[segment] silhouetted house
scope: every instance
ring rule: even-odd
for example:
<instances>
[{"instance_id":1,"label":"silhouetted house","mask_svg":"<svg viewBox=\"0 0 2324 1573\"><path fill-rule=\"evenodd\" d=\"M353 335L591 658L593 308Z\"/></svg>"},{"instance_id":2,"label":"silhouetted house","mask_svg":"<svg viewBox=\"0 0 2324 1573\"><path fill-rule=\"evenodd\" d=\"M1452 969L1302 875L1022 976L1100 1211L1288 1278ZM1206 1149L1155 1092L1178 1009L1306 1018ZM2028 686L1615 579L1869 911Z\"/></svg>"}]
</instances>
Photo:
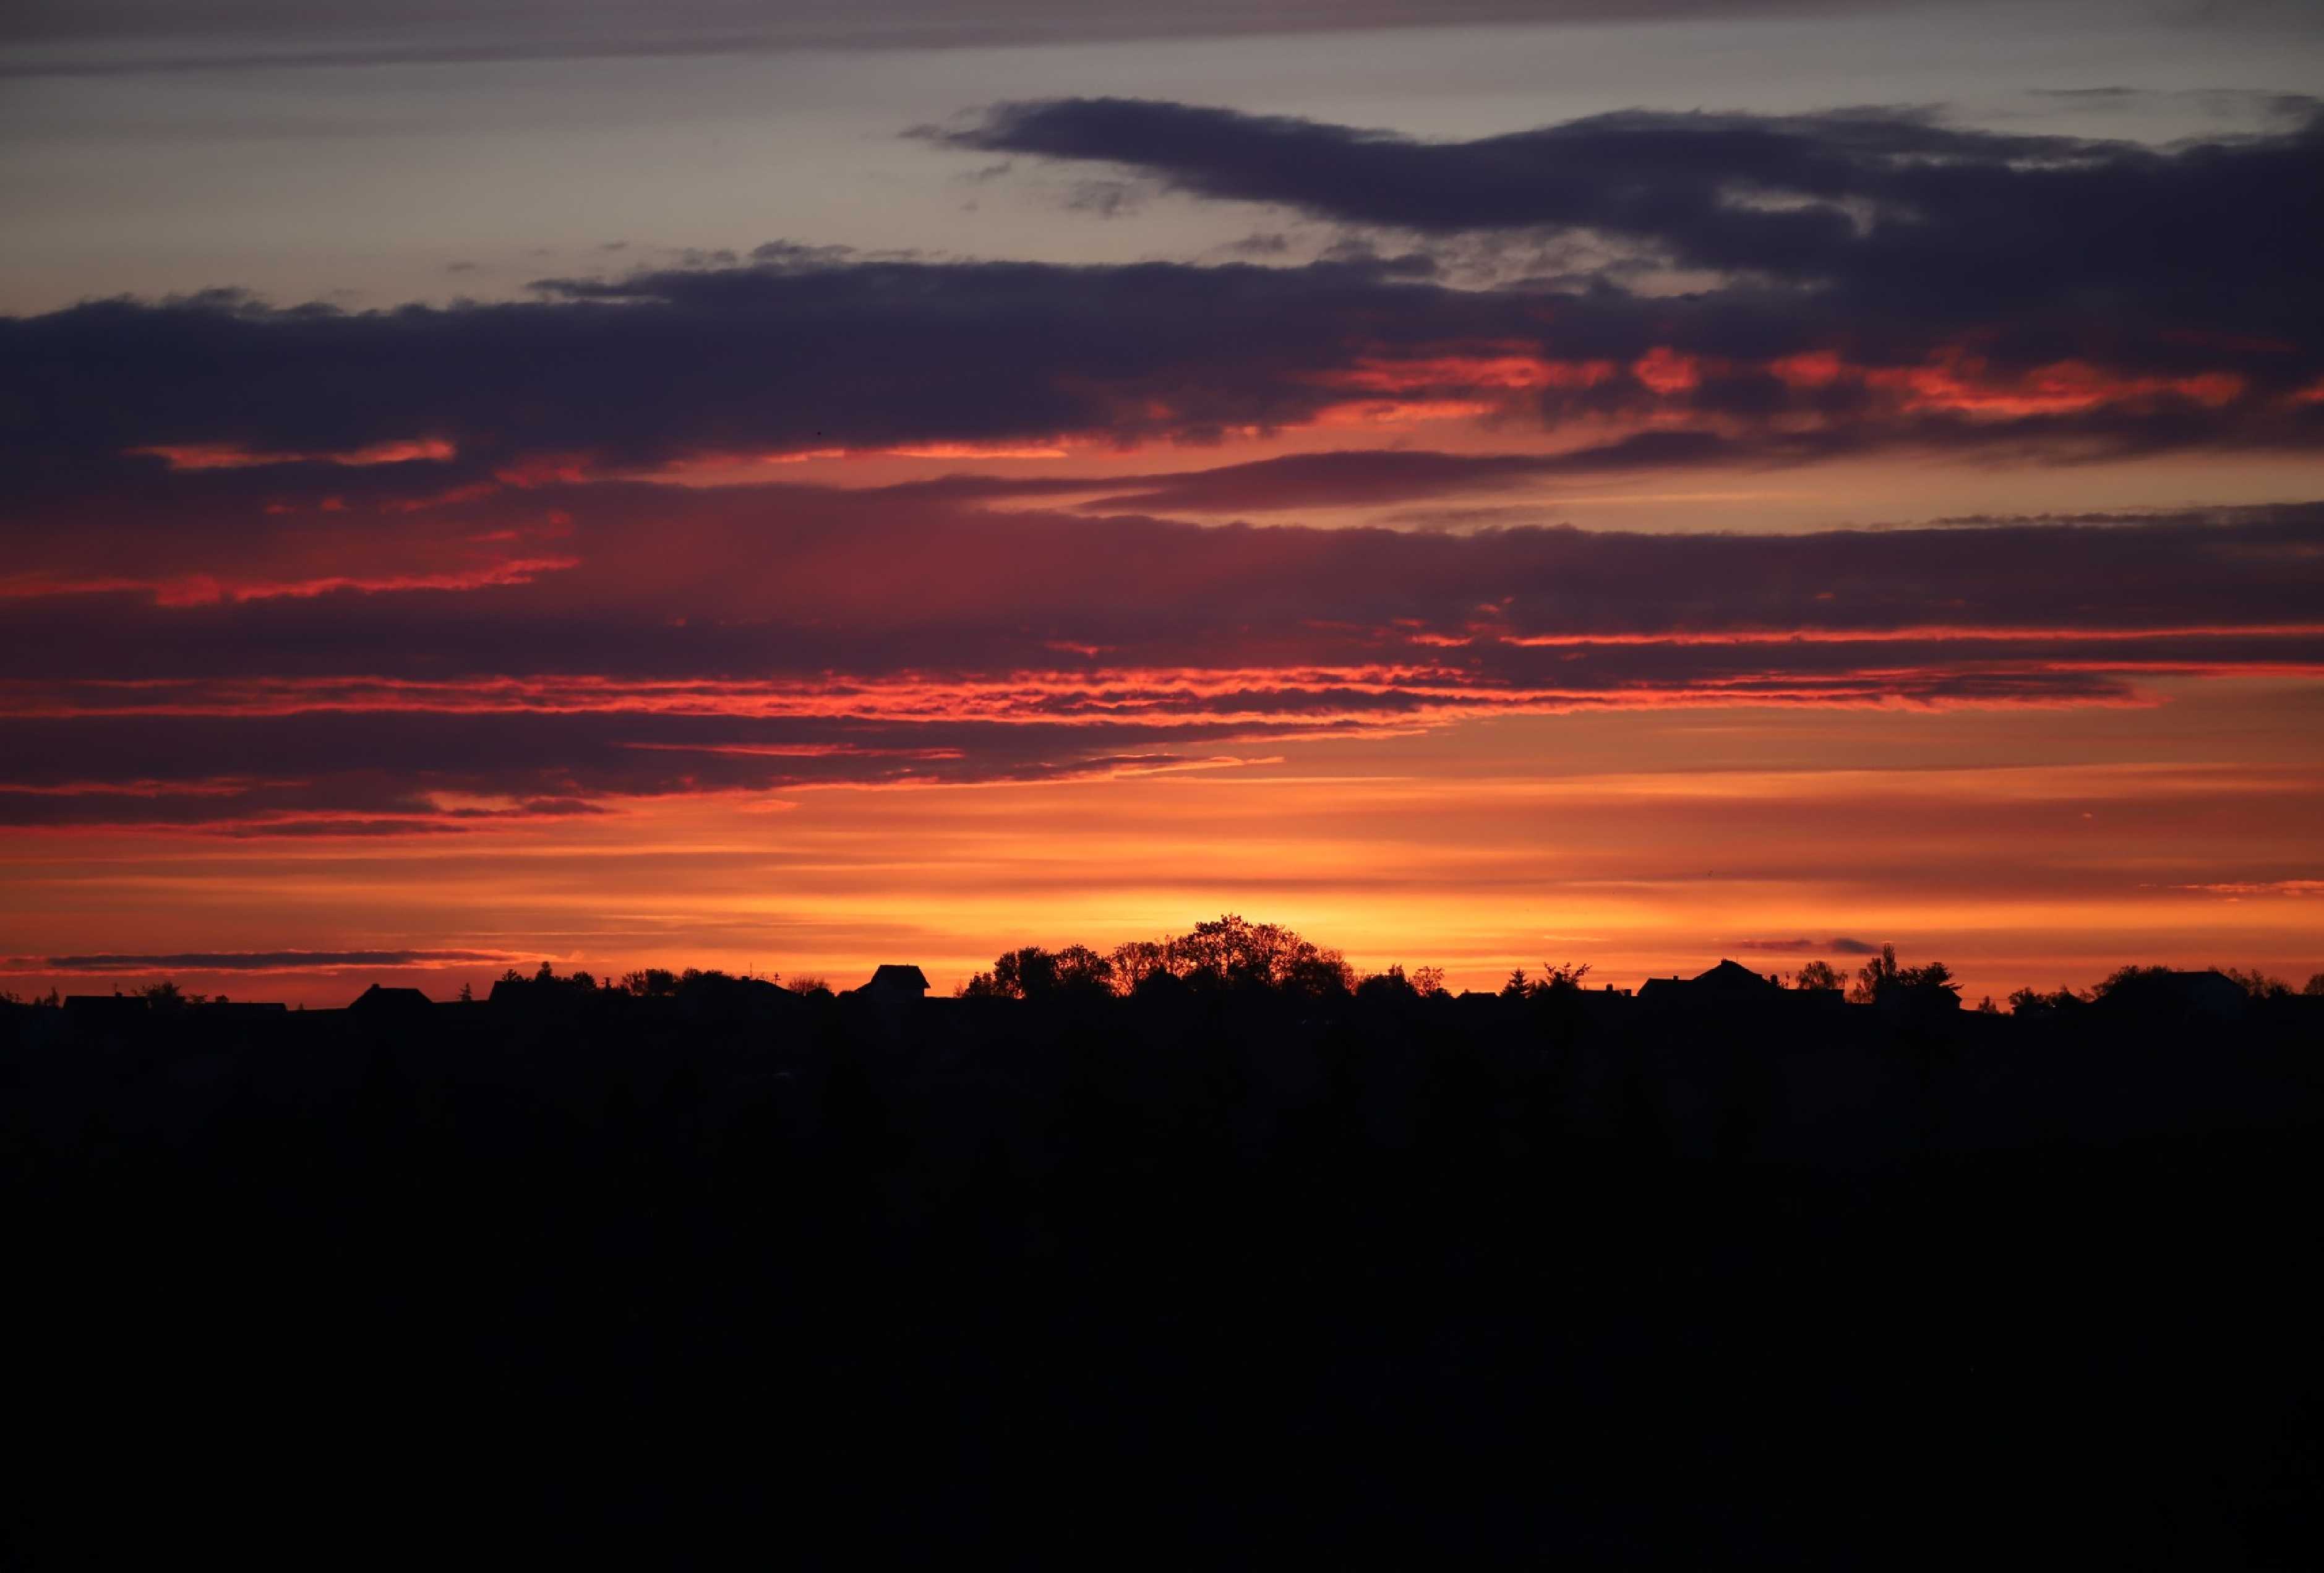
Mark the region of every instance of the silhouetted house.
<instances>
[{"instance_id":1,"label":"silhouetted house","mask_svg":"<svg viewBox=\"0 0 2324 1573\"><path fill-rule=\"evenodd\" d=\"M1642 982L1637 996L1642 1003L1650 1007L1660 1007L1676 1004L1689 998L1689 982L1675 974L1666 978L1650 978Z\"/></svg>"},{"instance_id":2,"label":"silhouetted house","mask_svg":"<svg viewBox=\"0 0 2324 1573\"><path fill-rule=\"evenodd\" d=\"M75 1038L92 1043L115 1039L134 1040L148 1029L146 1024L155 1019L146 998L140 994L66 996L61 1015L66 1032Z\"/></svg>"},{"instance_id":3,"label":"silhouetted house","mask_svg":"<svg viewBox=\"0 0 2324 1573\"><path fill-rule=\"evenodd\" d=\"M1637 992L1640 1004L1650 1008L1727 1009L1764 1006L1783 1001L1787 993L1773 978L1760 975L1730 960L1722 960L1716 966L1692 979L1649 979Z\"/></svg>"},{"instance_id":4,"label":"silhouetted house","mask_svg":"<svg viewBox=\"0 0 2324 1573\"><path fill-rule=\"evenodd\" d=\"M374 1020L398 1019L428 1013L433 1009L433 1002L417 988L390 988L374 984L346 1007L349 1013L362 1018Z\"/></svg>"},{"instance_id":5,"label":"silhouetted house","mask_svg":"<svg viewBox=\"0 0 2324 1573\"><path fill-rule=\"evenodd\" d=\"M497 1020L536 1026L570 1026L580 1019L586 1007L596 998L598 990L575 987L564 979L548 980L505 978L494 981L486 1001L487 1008Z\"/></svg>"},{"instance_id":6,"label":"silhouetted house","mask_svg":"<svg viewBox=\"0 0 2324 1573\"><path fill-rule=\"evenodd\" d=\"M1908 983L1892 982L1877 989L1873 1004L1886 1020L1903 1023L1958 1011L1962 1007L1958 984L1923 981Z\"/></svg>"},{"instance_id":7,"label":"silhouetted house","mask_svg":"<svg viewBox=\"0 0 2324 1573\"><path fill-rule=\"evenodd\" d=\"M930 985L918 967L908 964L881 964L865 984L841 996L842 1016L857 1030L890 1044L901 1042L910 1026L925 1015L920 1008Z\"/></svg>"},{"instance_id":8,"label":"silhouetted house","mask_svg":"<svg viewBox=\"0 0 2324 1573\"><path fill-rule=\"evenodd\" d=\"M233 1022L272 1019L288 1014L288 1005L279 1002L212 1000L194 1008L198 1020Z\"/></svg>"},{"instance_id":9,"label":"silhouetted house","mask_svg":"<svg viewBox=\"0 0 2324 1573\"><path fill-rule=\"evenodd\" d=\"M1723 960L1714 967L1692 980L1697 990L1713 994L1751 998L1764 998L1783 992L1780 983L1771 975L1761 975L1730 960Z\"/></svg>"},{"instance_id":10,"label":"silhouetted house","mask_svg":"<svg viewBox=\"0 0 2324 1573\"><path fill-rule=\"evenodd\" d=\"M93 1026L110 1026L143 1019L149 1012L148 1002L143 995L116 994L106 995L66 996L62 1004L69 1020Z\"/></svg>"},{"instance_id":11,"label":"silhouetted house","mask_svg":"<svg viewBox=\"0 0 2324 1573\"><path fill-rule=\"evenodd\" d=\"M1603 1025L1625 1021L1629 1018L1637 1003L1632 990L1608 984L1594 989L1580 988L1573 992L1573 1001L1587 1020Z\"/></svg>"},{"instance_id":12,"label":"silhouetted house","mask_svg":"<svg viewBox=\"0 0 2324 1573\"><path fill-rule=\"evenodd\" d=\"M733 977L719 973L707 973L687 978L677 996L680 1012L687 1021L701 1024L770 1026L796 1016L807 1005L801 997L763 979Z\"/></svg>"},{"instance_id":13,"label":"silhouetted house","mask_svg":"<svg viewBox=\"0 0 2324 1573\"><path fill-rule=\"evenodd\" d=\"M2235 1021L2242 1019L2249 1008L2249 999L2243 987L2216 970L2141 972L2112 987L2094 1004L2109 1015L2167 1021Z\"/></svg>"},{"instance_id":14,"label":"silhouetted house","mask_svg":"<svg viewBox=\"0 0 2324 1573\"><path fill-rule=\"evenodd\" d=\"M917 1001L925 998L930 986L921 969L911 964L881 964L865 985L853 992L886 1000Z\"/></svg>"}]
</instances>

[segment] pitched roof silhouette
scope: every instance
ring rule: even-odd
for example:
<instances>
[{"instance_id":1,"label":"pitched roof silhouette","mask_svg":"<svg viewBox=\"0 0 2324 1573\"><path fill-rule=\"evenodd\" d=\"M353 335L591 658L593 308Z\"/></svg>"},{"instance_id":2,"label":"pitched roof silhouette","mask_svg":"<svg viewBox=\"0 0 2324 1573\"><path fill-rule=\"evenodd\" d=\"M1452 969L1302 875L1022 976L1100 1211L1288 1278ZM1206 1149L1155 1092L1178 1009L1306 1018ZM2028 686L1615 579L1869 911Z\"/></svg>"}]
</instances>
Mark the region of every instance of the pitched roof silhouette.
<instances>
[{"instance_id":1,"label":"pitched roof silhouette","mask_svg":"<svg viewBox=\"0 0 2324 1573\"><path fill-rule=\"evenodd\" d=\"M1787 996L1777 982L1732 961L1723 959L1713 967L1690 980L1674 977L1650 979L1639 989L1637 998L1649 1005L1668 1006L1684 1003L1696 1007L1708 1007L1715 1002L1729 1006L1745 999L1780 999Z\"/></svg>"},{"instance_id":2,"label":"pitched roof silhouette","mask_svg":"<svg viewBox=\"0 0 2324 1573\"><path fill-rule=\"evenodd\" d=\"M373 984L346 1007L350 1010L369 1012L383 1011L398 1011L432 1008L432 1000L419 989L400 987L392 988Z\"/></svg>"},{"instance_id":3,"label":"pitched roof silhouette","mask_svg":"<svg viewBox=\"0 0 2324 1573\"><path fill-rule=\"evenodd\" d=\"M122 994L117 992L110 995L74 995L65 997L63 1003L65 1009L80 1012L118 1014L148 1009L148 1002L142 994Z\"/></svg>"},{"instance_id":4,"label":"pitched roof silhouette","mask_svg":"<svg viewBox=\"0 0 2324 1573\"><path fill-rule=\"evenodd\" d=\"M863 988L886 992L910 990L925 994L931 986L920 968L911 964L880 964Z\"/></svg>"},{"instance_id":5,"label":"pitched roof silhouette","mask_svg":"<svg viewBox=\"0 0 2324 1573\"><path fill-rule=\"evenodd\" d=\"M1778 990L1780 986L1768 978L1729 960L1722 959L1717 965L1691 980L1693 984L1722 989L1731 989L1750 991Z\"/></svg>"},{"instance_id":6,"label":"pitched roof silhouette","mask_svg":"<svg viewBox=\"0 0 2324 1573\"><path fill-rule=\"evenodd\" d=\"M2215 970L2156 971L2133 977L2104 993L2097 1003L2117 1012L2161 1011L2167 1014L2230 1019L2241 1016L2250 1005L2244 987Z\"/></svg>"}]
</instances>

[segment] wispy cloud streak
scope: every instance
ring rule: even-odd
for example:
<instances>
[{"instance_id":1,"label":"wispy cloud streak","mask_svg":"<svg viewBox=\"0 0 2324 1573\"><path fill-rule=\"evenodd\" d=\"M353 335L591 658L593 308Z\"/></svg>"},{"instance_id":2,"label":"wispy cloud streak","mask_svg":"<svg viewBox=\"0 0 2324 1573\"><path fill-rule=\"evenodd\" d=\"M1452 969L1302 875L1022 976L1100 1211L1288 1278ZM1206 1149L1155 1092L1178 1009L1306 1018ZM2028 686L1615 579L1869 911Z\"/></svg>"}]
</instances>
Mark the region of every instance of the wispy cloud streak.
<instances>
[{"instance_id":1,"label":"wispy cloud streak","mask_svg":"<svg viewBox=\"0 0 2324 1573\"><path fill-rule=\"evenodd\" d=\"M1647 706L2135 704L2158 677L2324 674L2324 509L2305 505L2095 521L2021 520L1918 529L1708 537L1533 529L1470 533L1197 526L1137 517L1016 512L798 487L670 495L650 486L572 527L576 567L522 584L186 604L124 592L28 598L0 639L0 706L18 747L0 772L0 821L22 824L278 826L286 833L462 830L604 811L629 797L833 786L1048 779L1139 769L1285 739L1426 729L1472 716Z\"/></svg>"}]
</instances>

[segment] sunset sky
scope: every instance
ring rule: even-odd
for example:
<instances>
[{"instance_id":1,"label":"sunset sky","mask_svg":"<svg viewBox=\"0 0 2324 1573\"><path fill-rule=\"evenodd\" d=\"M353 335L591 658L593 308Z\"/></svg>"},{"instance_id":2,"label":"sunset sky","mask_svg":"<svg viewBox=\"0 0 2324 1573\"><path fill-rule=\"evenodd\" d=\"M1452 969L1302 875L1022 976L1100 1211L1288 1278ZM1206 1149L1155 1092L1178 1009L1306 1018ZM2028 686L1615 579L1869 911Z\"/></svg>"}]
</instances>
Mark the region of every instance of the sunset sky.
<instances>
[{"instance_id":1,"label":"sunset sky","mask_svg":"<svg viewBox=\"0 0 2324 1573\"><path fill-rule=\"evenodd\" d=\"M942 989L1015 943L1119 943L1232 911L1291 925L1363 967L1440 963L1459 987L1570 961L1619 986L1732 957L1767 971L1895 945L1984 993L2090 982L2123 961L2324 970L2324 13L2266 0L1227 0L520 1L33 0L0 13L0 986L89 993L148 982L328 1006L378 980L448 994L511 967L716 966L857 983L876 961L918 961Z\"/></svg>"}]
</instances>

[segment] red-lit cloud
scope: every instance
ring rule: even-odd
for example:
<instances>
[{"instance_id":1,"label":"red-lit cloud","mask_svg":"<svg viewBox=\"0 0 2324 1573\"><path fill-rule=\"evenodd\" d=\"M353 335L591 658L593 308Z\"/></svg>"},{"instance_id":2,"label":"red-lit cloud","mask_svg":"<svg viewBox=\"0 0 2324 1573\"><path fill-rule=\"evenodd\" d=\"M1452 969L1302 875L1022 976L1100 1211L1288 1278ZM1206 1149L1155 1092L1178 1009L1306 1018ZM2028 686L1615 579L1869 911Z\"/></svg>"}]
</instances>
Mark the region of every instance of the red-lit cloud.
<instances>
[{"instance_id":1,"label":"red-lit cloud","mask_svg":"<svg viewBox=\"0 0 2324 1573\"><path fill-rule=\"evenodd\" d=\"M1434 732L1475 718L1652 709L1875 709L2144 705L2164 681L2324 676L2324 508L2310 505L1797 533L1313 528L1303 512L1511 495L1571 476L1752 470L1927 455L2047 466L2175 455L2310 455L2324 443L2324 327L2285 246L2311 239L2318 126L2166 151L1956 130L1917 114L1608 117L1445 147L1176 106L1068 101L1003 109L953 143L1142 167L1203 198L1277 202L1414 240L1415 249L1283 267L923 261L773 244L748 262L539 283L527 299L368 312L272 307L239 296L98 302L0 324L0 525L1 823L63 832L147 824L233 835L378 836L590 820L653 799L822 786L1047 781L1172 769L1305 740ZM1697 274L1687 290L1634 288L1619 268L1582 283L1461 289L1445 260L1463 235L1526 228L1602 230ZM986 473L844 488L801 480L835 457L985 466ZM2151 233L2171 201L2209 216L2211 234Z\"/></svg>"},{"instance_id":2,"label":"red-lit cloud","mask_svg":"<svg viewBox=\"0 0 2324 1573\"><path fill-rule=\"evenodd\" d=\"M188 597L174 569L143 589L22 594L0 654L0 713L19 745L0 777L0 821L25 825L180 824L305 834L447 831L603 811L640 797L840 785L1038 780L1153 768L1296 739L1433 730L1470 717L1675 706L1942 707L2143 704L2159 678L2324 675L2324 511L2308 506L2095 520L2006 520L1922 529L1713 537L1529 529L1468 533L1195 526L1151 517L1013 511L921 487L854 492L795 485L691 491L613 482L501 494L433 510L415 553L488 537L496 509L558 511L568 556L537 571L453 585L378 572L361 587Z\"/></svg>"}]
</instances>

